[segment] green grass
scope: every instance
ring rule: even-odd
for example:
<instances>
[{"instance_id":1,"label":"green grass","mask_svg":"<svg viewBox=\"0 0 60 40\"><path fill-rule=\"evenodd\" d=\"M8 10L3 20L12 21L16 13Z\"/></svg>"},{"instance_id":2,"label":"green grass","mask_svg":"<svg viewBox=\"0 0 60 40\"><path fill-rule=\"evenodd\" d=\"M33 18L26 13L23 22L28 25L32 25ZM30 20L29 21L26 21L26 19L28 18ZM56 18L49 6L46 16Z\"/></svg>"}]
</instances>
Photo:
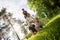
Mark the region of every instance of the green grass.
<instances>
[{"instance_id":1,"label":"green grass","mask_svg":"<svg viewBox=\"0 0 60 40\"><path fill-rule=\"evenodd\" d=\"M31 37L33 35L30 33L28 34L27 35L26 33L25 38L27 38L27 39Z\"/></svg>"},{"instance_id":2,"label":"green grass","mask_svg":"<svg viewBox=\"0 0 60 40\"><path fill-rule=\"evenodd\" d=\"M44 28L39 32L35 35L28 39L29 40L60 40L60 14L50 20L46 25L46 27Z\"/></svg>"},{"instance_id":3,"label":"green grass","mask_svg":"<svg viewBox=\"0 0 60 40\"><path fill-rule=\"evenodd\" d=\"M52 18L46 25L46 26L56 19L60 17L60 14L58 14L58 15Z\"/></svg>"}]
</instances>

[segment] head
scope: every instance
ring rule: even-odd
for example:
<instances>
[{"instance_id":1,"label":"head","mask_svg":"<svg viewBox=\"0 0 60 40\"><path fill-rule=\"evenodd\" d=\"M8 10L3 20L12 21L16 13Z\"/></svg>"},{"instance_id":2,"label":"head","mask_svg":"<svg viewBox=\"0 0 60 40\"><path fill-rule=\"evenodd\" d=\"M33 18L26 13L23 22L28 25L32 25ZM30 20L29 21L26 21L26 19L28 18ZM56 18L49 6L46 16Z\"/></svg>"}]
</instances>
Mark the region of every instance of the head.
<instances>
[{"instance_id":1,"label":"head","mask_svg":"<svg viewBox=\"0 0 60 40\"><path fill-rule=\"evenodd\" d=\"M39 22L39 18L36 17L35 21L38 22Z\"/></svg>"},{"instance_id":2,"label":"head","mask_svg":"<svg viewBox=\"0 0 60 40\"><path fill-rule=\"evenodd\" d=\"M25 11L23 7L22 10L23 11Z\"/></svg>"}]
</instances>

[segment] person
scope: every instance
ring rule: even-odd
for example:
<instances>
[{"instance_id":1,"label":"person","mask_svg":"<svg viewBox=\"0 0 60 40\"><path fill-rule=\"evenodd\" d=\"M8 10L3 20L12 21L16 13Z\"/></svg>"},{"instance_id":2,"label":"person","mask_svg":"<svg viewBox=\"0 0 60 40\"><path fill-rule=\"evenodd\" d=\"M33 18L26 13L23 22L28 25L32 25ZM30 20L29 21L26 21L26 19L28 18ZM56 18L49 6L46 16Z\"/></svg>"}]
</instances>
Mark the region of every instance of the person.
<instances>
[{"instance_id":1,"label":"person","mask_svg":"<svg viewBox=\"0 0 60 40\"><path fill-rule=\"evenodd\" d=\"M35 26L36 25L29 23L29 30L32 34L33 35L37 33L37 29L36 31Z\"/></svg>"},{"instance_id":2,"label":"person","mask_svg":"<svg viewBox=\"0 0 60 40\"><path fill-rule=\"evenodd\" d=\"M40 19L36 17L35 22L37 27L38 26L41 28L43 28L43 24L42 20L38 20Z\"/></svg>"},{"instance_id":3,"label":"person","mask_svg":"<svg viewBox=\"0 0 60 40\"><path fill-rule=\"evenodd\" d=\"M34 23L34 18L30 16L30 14L26 11L23 9L22 8L23 14L26 20L30 23Z\"/></svg>"},{"instance_id":4,"label":"person","mask_svg":"<svg viewBox=\"0 0 60 40\"><path fill-rule=\"evenodd\" d=\"M28 22L30 32L34 35L38 30L35 29L35 18L31 17L31 16L28 12L23 9L22 8L23 14L25 18Z\"/></svg>"},{"instance_id":5,"label":"person","mask_svg":"<svg viewBox=\"0 0 60 40\"><path fill-rule=\"evenodd\" d=\"M39 19L37 18L35 18L35 29L38 31L40 31L40 25L39 27L40 22L39 24Z\"/></svg>"}]
</instances>

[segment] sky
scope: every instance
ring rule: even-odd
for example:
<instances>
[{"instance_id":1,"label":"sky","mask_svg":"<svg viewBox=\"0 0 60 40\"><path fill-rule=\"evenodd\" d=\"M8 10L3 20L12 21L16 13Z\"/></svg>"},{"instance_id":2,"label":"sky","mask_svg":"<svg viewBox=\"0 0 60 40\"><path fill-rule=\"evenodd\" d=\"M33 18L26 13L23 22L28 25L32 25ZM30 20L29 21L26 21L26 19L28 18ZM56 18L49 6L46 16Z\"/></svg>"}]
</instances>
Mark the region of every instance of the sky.
<instances>
[{"instance_id":1,"label":"sky","mask_svg":"<svg viewBox=\"0 0 60 40\"><path fill-rule=\"evenodd\" d=\"M23 14L22 15L22 10L20 9L25 8L23 9L28 10L26 11L32 15L33 15L37 14L31 10L30 9L28 5L27 4L27 0L0 0L0 12L2 8L6 8L7 10L7 12L9 12L13 13L13 17L17 19L23 20L24 21L25 20ZM20 31L19 33L20 26L17 24L15 24L14 27L20 37L23 37L24 33L23 35ZM16 28L16 26L17 26L17 27Z\"/></svg>"},{"instance_id":2,"label":"sky","mask_svg":"<svg viewBox=\"0 0 60 40\"><path fill-rule=\"evenodd\" d=\"M35 15L35 11L34 13L31 9L30 11L28 4L27 6L27 0L0 0L0 9L4 8L2 7L7 8L7 12L9 12L13 13L13 17L17 18L18 20L18 18L22 20L25 20L23 16L21 8L22 9L23 8L28 11L28 13L32 14L30 15Z\"/></svg>"}]
</instances>

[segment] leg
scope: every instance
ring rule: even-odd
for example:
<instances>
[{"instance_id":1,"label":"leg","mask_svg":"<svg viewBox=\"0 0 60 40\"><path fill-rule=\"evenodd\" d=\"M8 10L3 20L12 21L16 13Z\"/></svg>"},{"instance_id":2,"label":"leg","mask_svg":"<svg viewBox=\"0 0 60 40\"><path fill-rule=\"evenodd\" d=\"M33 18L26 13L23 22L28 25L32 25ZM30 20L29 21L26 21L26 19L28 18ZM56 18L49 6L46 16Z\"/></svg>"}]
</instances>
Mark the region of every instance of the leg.
<instances>
[{"instance_id":1,"label":"leg","mask_svg":"<svg viewBox=\"0 0 60 40\"><path fill-rule=\"evenodd\" d=\"M40 27L39 26L35 26L35 28L37 31L38 33L40 31Z\"/></svg>"}]
</instances>

